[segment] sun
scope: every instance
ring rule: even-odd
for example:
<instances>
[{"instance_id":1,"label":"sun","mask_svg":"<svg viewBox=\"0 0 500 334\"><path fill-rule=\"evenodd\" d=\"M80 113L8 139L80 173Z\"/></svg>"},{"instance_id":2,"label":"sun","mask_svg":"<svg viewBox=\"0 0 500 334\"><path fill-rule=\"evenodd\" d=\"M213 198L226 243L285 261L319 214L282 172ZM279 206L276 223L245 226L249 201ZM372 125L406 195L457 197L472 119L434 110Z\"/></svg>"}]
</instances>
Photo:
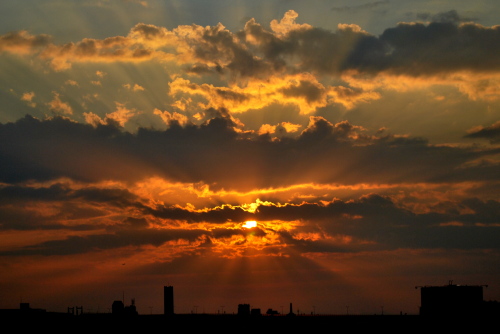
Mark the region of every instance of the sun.
<instances>
[{"instance_id":1,"label":"sun","mask_svg":"<svg viewBox=\"0 0 500 334\"><path fill-rule=\"evenodd\" d=\"M257 222L255 221L246 221L242 226L248 229L249 229L253 228L257 226Z\"/></svg>"}]
</instances>

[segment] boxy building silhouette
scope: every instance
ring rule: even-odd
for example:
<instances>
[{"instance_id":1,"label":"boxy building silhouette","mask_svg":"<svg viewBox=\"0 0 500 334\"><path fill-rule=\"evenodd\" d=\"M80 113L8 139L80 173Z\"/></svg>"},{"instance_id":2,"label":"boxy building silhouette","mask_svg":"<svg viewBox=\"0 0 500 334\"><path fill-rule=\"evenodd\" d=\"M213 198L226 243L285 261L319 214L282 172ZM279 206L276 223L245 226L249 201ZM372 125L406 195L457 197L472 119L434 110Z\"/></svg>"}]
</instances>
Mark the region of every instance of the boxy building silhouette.
<instances>
[{"instance_id":1,"label":"boxy building silhouette","mask_svg":"<svg viewBox=\"0 0 500 334\"><path fill-rule=\"evenodd\" d=\"M164 315L171 316L169 315L174 315L174 301L173 286L164 286Z\"/></svg>"},{"instance_id":2,"label":"boxy building silhouette","mask_svg":"<svg viewBox=\"0 0 500 334\"><path fill-rule=\"evenodd\" d=\"M476 285L472 286L466 285L454 285L451 280L448 285L440 286L427 286L415 287L421 289L421 300L420 315L427 316L444 316L467 315L478 315L483 310L483 288L486 285Z\"/></svg>"}]
</instances>

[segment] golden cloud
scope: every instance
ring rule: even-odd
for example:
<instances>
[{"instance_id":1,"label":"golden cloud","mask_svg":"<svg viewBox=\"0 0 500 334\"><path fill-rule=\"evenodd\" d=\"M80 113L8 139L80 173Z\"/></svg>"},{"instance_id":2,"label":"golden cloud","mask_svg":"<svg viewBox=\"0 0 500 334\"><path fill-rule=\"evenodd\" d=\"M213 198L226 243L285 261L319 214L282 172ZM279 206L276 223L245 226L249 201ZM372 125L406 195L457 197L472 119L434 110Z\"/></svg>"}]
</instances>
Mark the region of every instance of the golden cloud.
<instances>
[{"instance_id":1,"label":"golden cloud","mask_svg":"<svg viewBox=\"0 0 500 334\"><path fill-rule=\"evenodd\" d=\"M72 115L73 111L71 107L68 103L61 101L59 93L55 92L53 92L54 97L53 100L48 103L49 106L52 112L59 114Z\"/></svg>"}]
</instances>

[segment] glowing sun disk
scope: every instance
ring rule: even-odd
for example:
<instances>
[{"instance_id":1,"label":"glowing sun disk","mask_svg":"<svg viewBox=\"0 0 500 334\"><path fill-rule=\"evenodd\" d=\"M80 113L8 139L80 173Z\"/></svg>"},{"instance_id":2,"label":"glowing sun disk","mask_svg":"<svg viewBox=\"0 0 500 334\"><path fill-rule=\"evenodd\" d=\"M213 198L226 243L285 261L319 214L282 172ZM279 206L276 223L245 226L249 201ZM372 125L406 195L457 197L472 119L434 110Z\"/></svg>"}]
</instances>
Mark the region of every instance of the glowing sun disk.
<instances>
[{"instance_id":1,"label":"glowing sun disk","mask_svg":"<svg viewBox=\"0 0 500 334\"><path fill-rule=\"evenodd\" d=\"M257 226L257 222L255 221L246 221L243 226L244 227L249 229Z\"/></svg>"}]
</instances>

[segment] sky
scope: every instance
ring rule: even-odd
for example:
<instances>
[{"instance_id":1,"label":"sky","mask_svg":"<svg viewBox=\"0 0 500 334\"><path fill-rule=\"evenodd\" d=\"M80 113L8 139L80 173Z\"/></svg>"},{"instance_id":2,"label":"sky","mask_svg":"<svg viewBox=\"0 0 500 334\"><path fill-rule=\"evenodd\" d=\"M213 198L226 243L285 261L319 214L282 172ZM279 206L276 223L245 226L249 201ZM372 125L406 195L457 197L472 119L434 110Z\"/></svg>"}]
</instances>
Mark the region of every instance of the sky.
<instances>
[{"instance_id":1,"label":"sky","mask_svg":"<svg viewBox=\"0 0 500 334\"><path fill-rule=\"evenodd\" d=\"M17 308L22 300L37 308L65 312L68 307L83 306L85 312L108 312L114 300L135 298L139 314L163 313L163 285L174 285L175 313L235 313L240 302L265 310L287 311L291 301L297 313L345 314L418 313L421 293L415 286L455 284L485 285L484 300L500 300L500 21L500 7L496 0L459 1L395 0L376 1L220 0L7 0L0 3L0 308Z\"/></svg>"}]
</instances>

